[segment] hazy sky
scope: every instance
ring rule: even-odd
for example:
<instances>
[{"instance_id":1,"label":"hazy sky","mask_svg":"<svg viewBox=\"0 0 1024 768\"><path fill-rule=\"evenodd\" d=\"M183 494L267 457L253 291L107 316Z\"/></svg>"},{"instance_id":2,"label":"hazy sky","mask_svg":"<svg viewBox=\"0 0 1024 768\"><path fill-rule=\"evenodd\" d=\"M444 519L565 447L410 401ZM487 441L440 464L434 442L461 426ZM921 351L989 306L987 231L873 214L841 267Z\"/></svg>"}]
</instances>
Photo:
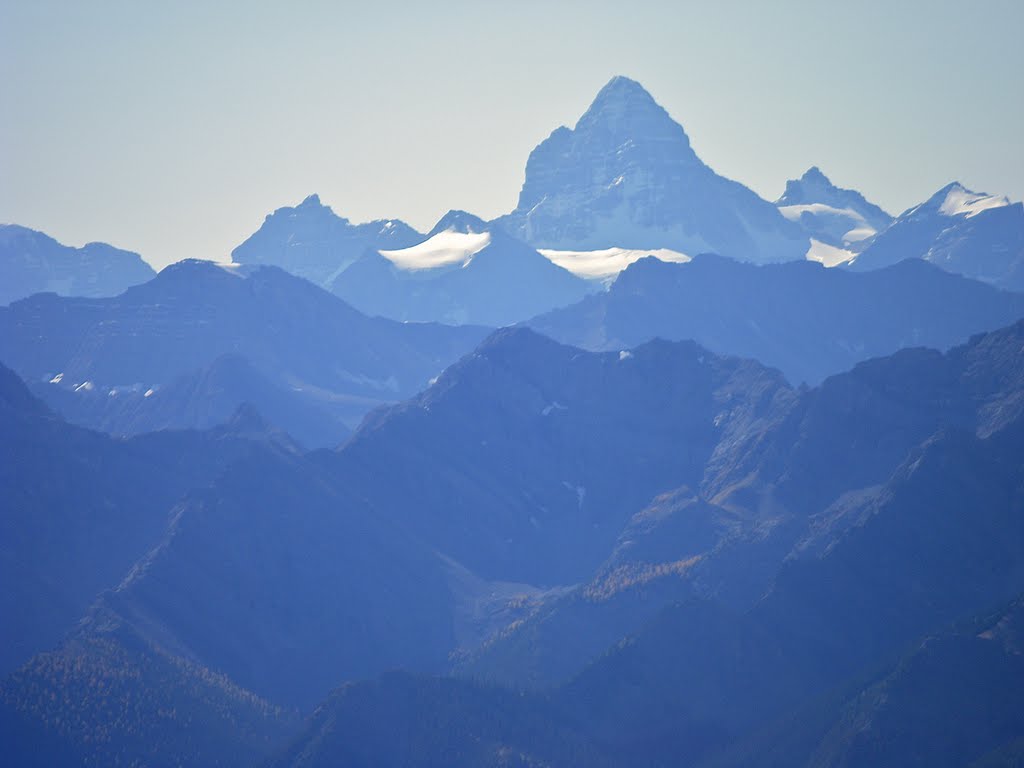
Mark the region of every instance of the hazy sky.
<instances>
[{"instance_id":1,"label":"hazy sky","mask_svg":"<svg viewBox=\"0 0 1024 768\"><path fill-rule=\"evenodd\" d=\"M698 154L713 168L774 200L789 179L816 163L839 185L855 187L893 213L906 209L953 179L980 190L1024 198L1024 0L983 2L722 2L387 2L189 2L0 0L0 220L38 228L74 246L96 239L138 251L157 267L185 257L224 258L277 207L295 204L312 192L352 221L395 216L425 230L449 208L465 208L488 219L515 207L528 152L559 124L573 124L602 85L616 73L638 79L687 131Z\"/></svg>"}]
</instances>

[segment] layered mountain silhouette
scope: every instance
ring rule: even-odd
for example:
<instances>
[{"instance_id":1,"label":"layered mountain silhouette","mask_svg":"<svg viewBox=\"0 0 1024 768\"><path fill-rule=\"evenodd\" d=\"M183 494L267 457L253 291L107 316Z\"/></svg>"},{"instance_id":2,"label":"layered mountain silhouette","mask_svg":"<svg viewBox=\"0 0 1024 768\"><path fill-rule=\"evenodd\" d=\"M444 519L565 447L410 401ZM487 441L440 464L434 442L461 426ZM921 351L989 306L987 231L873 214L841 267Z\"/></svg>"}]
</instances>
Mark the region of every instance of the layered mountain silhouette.
<instances>
[{"instance_id":1,"label":"layered mountain silhouette","mask_svg":"<svg viewBox=\"0 0 1024 768\"><path fill-rule=\"evenodd\" d=\"M66 296L101 297L118 295L129 287L148 281L156 273L138 254L96 242L77 248L64 245L43 233L20 226L5 224L0 226L0 306L36 293L51 292Z\"/></svg>"},{"instance_id":2,"label":"layered mountain silhouette","mask_svg":"<svg viewBox=\"0 0 1024 768\"><path fill-rule=\"evenodd\" d=\"M561 341L593 349L624 349L652 338L693 339L719 353L751 357L782 370L792 383L816 383L870 357L889 354L904 346L927 346L944 350L980 331L994 329L1024 316L1024 303L1019 295L1002 292L981 283L952 275L915 259L861 275L812 263L755 266L705 254L687 264L669 264L649 257L628 267L607 292L591 296L578 304L531 320L530 326Z\"/></svg>"},{"instance_id":3,"label":"layered mountain silhouette","mask_svg":"<svg viewBox=\"0 0 1024 768\"><path fill-rule=\"evenodd\" d=\"M579 589L548 601L515 631L495 640L464 667L474 675L515 683L547 684L568 678L588 656L598 655L630 626L641 626L663 604L711 594L732 611L745 610L763 595L783 558L796 551L822 552L831 546L829 537L844 533L861 521L857 516L879 496L877 489L913 451L942 429L969 430L984 437L1003 432L1021 417L1020 392L1023 370L1014 352L1023 328L1021 324L981 337L944 355L929 350L905 350L891 357L870 361L805 393L798 402L776 398L757 424L756 447L726 441L699 484L677 489L654 500L628 523L607 562ZM1019 446L1007 439L998 449L1016 458ZM809 538L803 530L807 520L818 533Z\"/></svg>"},{"instance_id":4,"label":"layered mountain silhouette","mask_svg":"<svg viewBox=\"0 0 1024 768\"><path fill-rule=\"evenodd\" d=\"M320 288L274 267L226 268L208 262L188 261L167 267L155 279L112 299L74 299L41 294L0 310L0 357L31 383L53 382L36 392L55 392L54 405L71 418L85 417L88 426L105 427L102 411L93 421L89 405L68 404L67 388L86 394L93 389L116 399L122 390L159 393L161 388L209 367L226 353L242 357L279 392L288 393L283 400L256 381L229 381L228 403L252 395L269 406L271 398L280 402L267 411L291 416L299 431L309 430L309 408L294 409L290 404L300 399L353 426L374 405L414 394L447 365L476 344L487 332L473 327L452 328L440 325L403 323L367 317ZM175 397L160 397L172 413L148 417L151 425L204 424L204 420L183 420L174 415ZM348 432L339 424L336 443ZM172 389L188 389L188 385L175 384ZM197 407L219 411L208 403ZM231 375L247 375L238 368Z\"/></svg>"},{"instance_id":5,"label":"layered mountain silhouette","mask_svg":"<svg viewBox=\"0 0 1024 768\"><path fill-rule=\"evenodd\" d=\"M583 577L600 563L626 519L622 512L700 472L720 433L742 432L757 406L747 403L747 386L785 398L789 389L778 375L752 363L717 358L692 344L653 343L628 355L582 353L522 329L501 332L443 375L420 399L374 415L341 451L302 456L262 454L234 463L204 491L193 492L173 508L164 537L96 602L68 640L23 668L4 692L16 719L44 711L46 723L61 711L36 698L59 669L86 670L74 685L93 686L92 701L108 686L95 671L181 658L182 677L169 683L171 690L190 689L192 677L225 674L232 685L274 705L309 708L336 683L399 666L427 672L446 669L450 652L472 645L522 612L515 601L535 598L567 580ZM90 711L86 733L91 740L110 716L135 731L153 727L168 702L158 690L145 695L145 678L131 698L148 702L131 713ZM204 705L182 700L177 710L199 713ZM107 753L87 742L77 746L99 759ZM171 753L185 760L193 746L184 743ZM714 421L722 408L733 414ZM247 707L239 719L255 716Z\"/></svg>"},{"instance_id":6,"label":"layered mountain silhouette","mask_svg":"<svg viewBox=\"0 0 1024 768\"><path fill-rule=\"evenodd\" d=\"M803 259L809 243L800 226L785 219L776 208L742 185L719 176L697 157L683 128L636 82L620 76L607 83L574 128L559 127L530 154L517 209L494 222L513 235L539 248L575 251L621 247L635 249L672 249L690 255L711 251L758 263Z\"/></svg>"},{"instance_id":7,"label":"layered mountain silhouette","mask_svg":"<svg viewBox=\"0 0 1024 768\"><path fill-rule=\"evenodd\" d=\"M280 749L289 732L301 738L282 757L288 765L402 760L419 753L455 765L486 765L507 751L572 764L637 765L712 758L747 765L748 749L785 758L828 747L857 691L884 684L907 645L984 614L1024 591L1019 513L1024 326L1017 324L943 353L918 349L871 361L801 394L760 364L715 355L691 343L654 342L629 351L587 354L517 328L495 334L413 401L377 413L337 452L264 451L239 458L211 484L176 505L163 536L92 609L57 650L36 656L2 686L6 721L21 724L16 747L31 750L33 734L57 733L74 749L99 759L112 754L62 724L71 712L47 697L52 685L76 687L86 734L159 732L173 691L176 712L200 713L213 700L233 723L215 754L252 755L254 723L271 716L263 732ZM428 673L449 669L453 652L460 669L516 685L558 684L547 694L514 695L486 685L401 675L343 688L316 713L301 737L287 712L310 707L332 684L399 666ZM103 696L112 669L143 669L127 694L131 715ZM988 735L970 725L973 756L1007 748L1011 722ZM800 709L834 690L847 691L812 724L799 719ZM195 743L159 737L163 754L195 764ZM136 744L119 756L137 759L150 747ZM373 729L361 724L359 712L377 713ZM899 724L899 710L878 713Z\"/></svg>"},{"instance_id":8,"label":"layered mountain silhouette","mask_svg":"<svg viewBox=\"0 0 1024 768\"><path fill-rule=\"evenodd\" d=\"M1021 519L1021 370L1018 351L1024 327L1018 326L976 339L945 356L904 354L873 362L809 395L774 432L781 438L799 424L803 439L835 441L843 420L872 421L884 444L894 440L905 448L885 479L848 471L846 479L863 492L838 492L836 504L807 506L823 510L796 526L784 524L785 508L775 510L740 538L727 530L687 568L671 568L654 557L618 579L617 589L638 604L667 593L657 582L692 580L689 597L661 603L664 608L557 688L526 696L531 711L551 712L545 727L535 727L539 745L549 733L572 729L560 744L584 742L581 751L562 757L566 765L586 765L585 748L618 765L828 765L927 764L931 765L1008 764L1020 753L1020 722L1015 681L1020 665ZM427 712L474 696L473 733L459 736L458 745L499 743L512 748L522 741L523 716L503 703L500 693L474 682L461 696L435 694L438 683L381 680L376 684L417 702L414 712ZM743 607L720 600L708 579L735 548L741 558L765 551L756 542L766 534L785 539L764 596ZM336 697L328 702L283 765L317 765L379 743L377 735L334 737L347 721ZM901 411L897 382L913 393L920 378L943 381L911 430L887 420L881 403ZM769 448L759 474L763 489L778 487L781 505L800 505L802 477L813 474L777 464ZM606 606L603 618L548 637L575 650L590 632L623 619L623 604L610 605L606 593L592 591L588 599ZM424 751L450 747L455 765L491 765L479 756L465 757L445 739L452 731L441 726L432 733L416 732ZM699 551L676 524L658 531L658 547L679 546L671 558ZM410 732L415 713L392 706L385 710L399 723L393 732ZM369 704L369 690L347 688L346 711L359 710L354 698ZM544 638L528 620L511 631L540 643ZM876 400L837 398L856 384ZM720 506L736 518L737 497ZM978 702L969 716L961 712L965 701ZM850 456L864 452L847 445Z\"/></svg>"},{"instance_id":9,"label":"layered mountain silhouette","mask_svg":"<svg viewBox=\"0 0 1024 768\"><path fill-rule=\"evenodd\" d=\"M0 727L5 762L22 765L586 767L1013 766L1024 760L1024 293L1020 293L1022 206L954 184L896 218L812 167L773 205L701 163L682 128L635 81L611 80L574 127L558 129L531 154L517 210L492 222L451 210L424 236L396 219L353 225L314 197L272 213L225 265L185 260L153 276L138 256L95 244L72 250L22 227L0 227L10 306L0 306Z\"/></svg>"}]
</instances>

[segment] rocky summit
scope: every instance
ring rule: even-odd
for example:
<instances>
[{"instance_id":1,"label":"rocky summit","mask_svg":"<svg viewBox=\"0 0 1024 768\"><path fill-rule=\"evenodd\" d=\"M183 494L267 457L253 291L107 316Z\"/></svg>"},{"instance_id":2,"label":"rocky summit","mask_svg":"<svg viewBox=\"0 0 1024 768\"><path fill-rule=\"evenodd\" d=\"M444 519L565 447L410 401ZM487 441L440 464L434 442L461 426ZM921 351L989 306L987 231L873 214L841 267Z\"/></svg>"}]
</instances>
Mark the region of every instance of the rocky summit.
<instances>
[{"instance_id":1,"label":"rocky summit","mask_svg":"<svg viewBox=\"0 0 1024 768\"><path fill-rule=\"evenodd\" d=\"M709 251L760 263L803 258L809 242L799 226L786 220L776 208L741 184L718 175L697 157L685 132L639 83L621 76L609 81L573 129L559 127L530 154L517 209L496 221L510 233L541 249L585 250L618 247L638 249L668 248L692 255Z\"/></svg>"}]
</instances>

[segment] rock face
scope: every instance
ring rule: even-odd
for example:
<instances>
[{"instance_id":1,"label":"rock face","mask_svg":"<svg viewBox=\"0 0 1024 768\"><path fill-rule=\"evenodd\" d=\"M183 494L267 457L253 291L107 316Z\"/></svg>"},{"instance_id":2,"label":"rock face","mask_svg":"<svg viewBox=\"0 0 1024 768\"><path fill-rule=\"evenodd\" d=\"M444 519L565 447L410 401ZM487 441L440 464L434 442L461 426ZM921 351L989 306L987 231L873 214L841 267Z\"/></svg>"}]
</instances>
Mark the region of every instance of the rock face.
<instances>
[{"instance_id":1,"label":"rock face","mask_svg":"<svg viewBox=\"0 0 1024 768\"><path fill-rule=\"evenodd\" d=\"M237 263L274 265L324 287L368 249L405 248L422 240L422 236L405 223L397 220L381 220L355 225L336 214L314 194L295 207L282 207L266 217L261 228L231 252L232 260Z\"/></svg>"},{"instance_id":2,"label":"rock face","mask_svg":"<svg viewBox=\"0 0 1024 768\"><path fill-rule=\"evenodd\" d=\"M1024 203L1011 203L1004 197L976 193L955 182L940 190L925 202L903 213L858 256L851 266L859 270L876 269L909 258L919 258L929 261L946 270L966 275L1009 290L1024 291Z\"/></svg>"},{"instance_id":3,"label":"rock face","mask_svg":"<svg viewBox=\"0 0 1024 768\"><path fill-rule=\"evenodd\" d=\"M436 321L452 324L510 325L554 308L574 303L596 287L550 261L531 247L464 211L451 211L443 217L422 242L405 249L369 251L340 274L328 288L363 312L402 321Z\"/></svg>"},{"instance_id":4,"label":"rock face","mask_svg":"<svg viewBox=\"0 0 1024 768\"><path fill-rule=\"evenodd\" d=\"M36 293L51 292L66 296L101 297L116 296L131 286L145 282L154 276L155 272L138 254L118 249L104 243L90 243L79 249L67 246L40 232L16 225L0 225L0 306Z\"/></svg>"},{"instance_id":5,"label":"rock face","mask_svg":"<svg viewBox=\"0 0 1024 768\"><path fill-rule=\"evenodd\" d=\"M559 127L531 153L517 209L495 222L511 234L541 249L588 250L616 247L639 249L667 248L692 255L706 250L761 263L803 258L809 243L801 228L783 217L775 207L741 184L717 175L697 157L684 130L637 82L616 76L600 92L573 129Z\"/></svg>"},{"instance_id":6,"label":"rock face","mask_svg":"<svg viewBox=\"0 0 1024 768\"><path fill-rule=\"evenodd\" d=\"M788 181L783 195L775 203L786 218L799 224L810 237L832 246L857 250L858 246L887 228L894 218L876 205L867 200L858 191L836 187L817 167L811 167L800 179Z\"/></svg>"}]
</instances>

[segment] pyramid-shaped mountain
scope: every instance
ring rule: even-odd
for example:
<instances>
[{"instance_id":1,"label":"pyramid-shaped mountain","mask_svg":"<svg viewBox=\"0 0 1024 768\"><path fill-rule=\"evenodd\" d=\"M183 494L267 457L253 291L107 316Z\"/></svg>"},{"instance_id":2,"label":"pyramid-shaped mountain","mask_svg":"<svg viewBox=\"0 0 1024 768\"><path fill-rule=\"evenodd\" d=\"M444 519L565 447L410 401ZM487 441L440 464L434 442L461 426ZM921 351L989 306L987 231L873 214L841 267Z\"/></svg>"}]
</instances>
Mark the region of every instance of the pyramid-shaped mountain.
<instances>
[{"instance_id":1,"label":"pyramid-shaped mountain","mask_svg":"<svg viewBox=\"0 0 1024 768\"><path fill-rule=\"evenodd\" d=\"M530 154L517 209L495 222L506 231L538 248L578 251L610 248L651 249L667 248L691 255L711 251L736 258L761 263L803 258L810 243L799 225L789 221L771 204L738 182L721 177L698 158L685 132L639 83L624 77L615 77L600 92L573 129L559 127Z\"/></svg>"}]
</instances>

